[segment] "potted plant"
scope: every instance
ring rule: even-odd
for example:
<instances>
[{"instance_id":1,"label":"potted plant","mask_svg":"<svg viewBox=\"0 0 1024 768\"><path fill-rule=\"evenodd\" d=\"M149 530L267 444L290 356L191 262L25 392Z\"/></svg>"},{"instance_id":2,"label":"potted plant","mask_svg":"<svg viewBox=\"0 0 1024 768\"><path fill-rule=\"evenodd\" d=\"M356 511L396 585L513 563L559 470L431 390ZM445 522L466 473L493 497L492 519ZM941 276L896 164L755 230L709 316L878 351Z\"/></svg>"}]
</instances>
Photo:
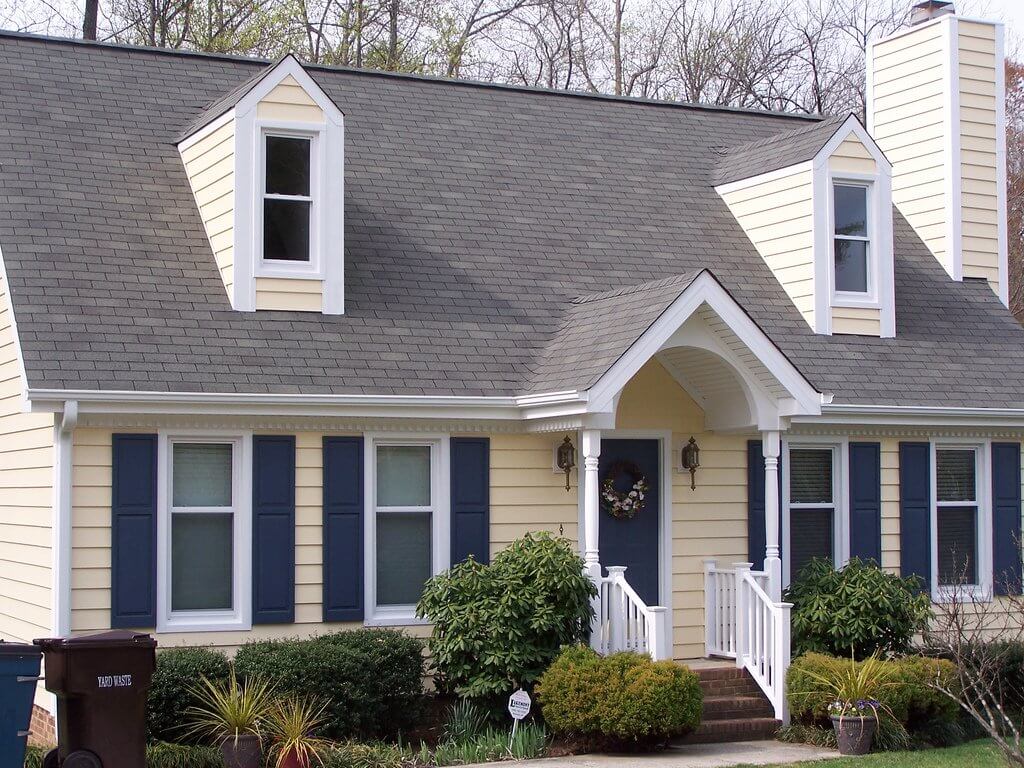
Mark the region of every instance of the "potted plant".
<instances>
[{"instance_id":1,"label":"potted plant","mask_svg":"<svg viewBox=\"0 0 1024 768\"><path fill-rule=\"evenodd\" d=\"M839 751L844 755L863 755L870 751L873 737L878 727L880 713L889 713L887 707L878 701L885 689L893 685L891 671L877 653L859 663L851 656L849 661L839 661L826 673L807 672L825 687L833 698L828 710L837 739Z\"/></svg>"},{"instance_id":2,"label":"potted plant","mask_svg":"<svg viewBox=\"0 0 1024 768\"><path fill-rule=\"evenodd\" d=\"M266 731L272 743L271 753L274 758L275 768L310 768L314 762L323 765L323 754L329 743L312 735L323 725L326 704L318 704L296 697L289 697L277 702L269 711L266 721Z\"/></svg>"},{"instance_id":3,"label":"potted plant","mask_svg":"<svg viewBox=\"0 0 1024 768\"><path fill-rule=\"evenodd\" d=\"M261 729L269 713L273 695L272 686L260 679L249 679L244 685L239 683L233 668L229 678L223 682L215 683L202 676L199 686L190 690L198 703L185 710L191 721L187 731L192 735L212 740L219 745L226 768L260 768L262 761Z\"/></svg>"}]
</instances>

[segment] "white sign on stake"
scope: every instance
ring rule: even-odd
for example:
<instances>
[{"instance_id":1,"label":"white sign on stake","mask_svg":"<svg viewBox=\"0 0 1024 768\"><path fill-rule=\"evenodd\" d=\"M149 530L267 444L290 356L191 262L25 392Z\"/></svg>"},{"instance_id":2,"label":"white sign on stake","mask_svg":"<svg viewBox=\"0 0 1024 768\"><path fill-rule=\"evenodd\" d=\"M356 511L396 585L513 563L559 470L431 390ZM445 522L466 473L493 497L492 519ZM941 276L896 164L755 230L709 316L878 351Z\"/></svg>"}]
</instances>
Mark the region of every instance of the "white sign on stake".
<instances>
[{"instance_id":1,"label":"white sign on stake","mask_svg":"<svg viewBox=\"0 0 1024 768\"><path fill-rule=\"evenodd\" d=\"M510 738L509 749L510 755L517 730L518 723L529 714L531 707L531 699L528 693L524 690L520 688L513 693L509 698L508 705L508 710L513 720L513 725Z\"/></svg>"}]
</instances>

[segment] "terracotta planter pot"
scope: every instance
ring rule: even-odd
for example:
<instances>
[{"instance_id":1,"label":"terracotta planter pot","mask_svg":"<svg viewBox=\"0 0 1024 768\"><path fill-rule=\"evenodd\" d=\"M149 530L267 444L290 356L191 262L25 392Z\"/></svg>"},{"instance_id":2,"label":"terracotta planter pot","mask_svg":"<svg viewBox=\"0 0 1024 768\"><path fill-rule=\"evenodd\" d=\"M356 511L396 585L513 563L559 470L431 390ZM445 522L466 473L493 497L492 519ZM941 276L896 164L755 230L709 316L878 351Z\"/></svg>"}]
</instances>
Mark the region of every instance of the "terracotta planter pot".
<instances>
[{"instance_id":1,"label":"terracotta planter pot","mask_svg":"<svg viewBox=\"0 0 1024 768\"><path fill-rule=\"evenodd\" d=\"M262 750L259 738L251 733L235 737L230 737L221 742L220 749L226 768L261 768L262 758Z\"/></svg>"},{"instance_id":2,"label":"terracotta planter pot","mask_svg":"<svg viewBox=\"0 0 1024 768\"><path fill-rule=\"evenodd\" d=\"M840 717L832 716L832 721L837 740L839 752L844 755L864 755L870 751L873 737L878 724L876 717L866 717L846 716Z\"/></svg>"},{"instance_id":3,"label":"terracotta planter pot","mask_svg":"<svg viewBox=\"0 0 1024 768\"><path fill-rule=\"evenodd\" d=\"M301 759L295 751L288 751L284 756L280 764L280 768L309 768L309 761Z\"/></svg>"}]
</instances>

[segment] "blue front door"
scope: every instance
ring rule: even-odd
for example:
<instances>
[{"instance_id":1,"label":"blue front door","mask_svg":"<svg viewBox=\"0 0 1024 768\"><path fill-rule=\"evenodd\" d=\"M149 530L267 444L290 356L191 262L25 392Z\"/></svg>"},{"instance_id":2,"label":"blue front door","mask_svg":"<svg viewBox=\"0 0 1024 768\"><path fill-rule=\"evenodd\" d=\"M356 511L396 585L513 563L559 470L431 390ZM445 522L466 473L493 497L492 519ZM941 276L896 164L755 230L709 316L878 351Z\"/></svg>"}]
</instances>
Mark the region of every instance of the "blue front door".
<instances>
[{"instance_id":1,"label":"blue front door","mask_svg":"<svg viewBox=\"0 0 1024 768\"><path fill-rule=\"evenodd\" d=\"M646 481L648 488L643 508L632 518L615 518L603 505L599 513L599 555L602 566L627 566L626 579L648 605L660 605L659 593L660 469L660 445L658 440L644 439L602 439L599 466L599 482L602 487L609 476L615 474L615 489L621 492L628 492L634 483L633 475L639 473Z\"/></svg>"}]
</instances>

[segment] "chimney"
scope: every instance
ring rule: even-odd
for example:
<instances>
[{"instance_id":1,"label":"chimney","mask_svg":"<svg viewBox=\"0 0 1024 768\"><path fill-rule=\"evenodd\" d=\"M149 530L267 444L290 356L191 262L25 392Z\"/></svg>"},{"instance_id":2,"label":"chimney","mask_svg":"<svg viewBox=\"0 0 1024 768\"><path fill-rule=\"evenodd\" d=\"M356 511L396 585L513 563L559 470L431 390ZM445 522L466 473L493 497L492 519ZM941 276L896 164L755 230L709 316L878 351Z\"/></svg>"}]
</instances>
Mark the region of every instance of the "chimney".
<instances>
[{"instance_id":1,"label":"chimney","mask_svg":"<svg viewBox=\"0 0 1024 768\"><path fill-rule=\"evenodd\" d=\"M1004 304L1008 304L1005 127L1005 82L1002 23L956 16L952 3L928 0L911 8L911 26L869 44L867 52L867 116L868 130L892 163L893 202L953 279L985 278Z\"/></svg>"}]
</instances>

